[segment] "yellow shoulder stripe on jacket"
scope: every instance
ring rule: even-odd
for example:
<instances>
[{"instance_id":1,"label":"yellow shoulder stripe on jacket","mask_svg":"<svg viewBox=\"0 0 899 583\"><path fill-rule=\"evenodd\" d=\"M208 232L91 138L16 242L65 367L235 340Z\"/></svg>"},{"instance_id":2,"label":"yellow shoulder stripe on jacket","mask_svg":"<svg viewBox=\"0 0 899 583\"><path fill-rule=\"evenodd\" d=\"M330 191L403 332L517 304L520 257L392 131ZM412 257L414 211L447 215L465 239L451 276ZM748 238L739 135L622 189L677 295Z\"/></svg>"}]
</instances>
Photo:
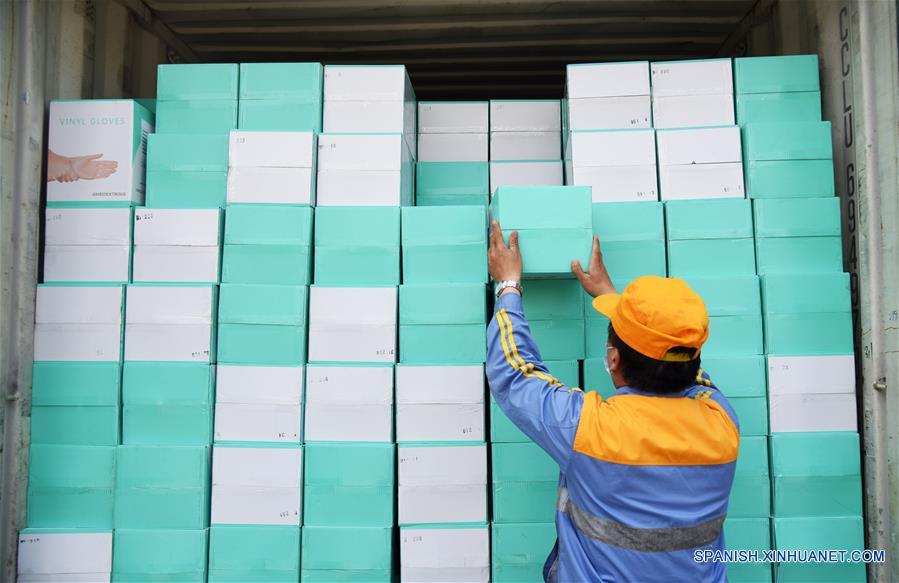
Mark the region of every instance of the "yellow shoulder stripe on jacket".
<instances>
[{"instance_id":1,"label":"yellow shoulder stripe on jacket","mask_svg":"<svg viewBox=\"0 0 899 583\"><path fill-rule=\"evenodd\" d=\"M524 376L529 377L534 376L549 383L552 386L563 384L551 375L547 375L535 369L535 365L521 358L514 340L513 333L512 323L505 309L501 309L496 315L497 320L500 330L500 338L506 360L513 369L521 372Z\"/></svg>"}]
</instances>

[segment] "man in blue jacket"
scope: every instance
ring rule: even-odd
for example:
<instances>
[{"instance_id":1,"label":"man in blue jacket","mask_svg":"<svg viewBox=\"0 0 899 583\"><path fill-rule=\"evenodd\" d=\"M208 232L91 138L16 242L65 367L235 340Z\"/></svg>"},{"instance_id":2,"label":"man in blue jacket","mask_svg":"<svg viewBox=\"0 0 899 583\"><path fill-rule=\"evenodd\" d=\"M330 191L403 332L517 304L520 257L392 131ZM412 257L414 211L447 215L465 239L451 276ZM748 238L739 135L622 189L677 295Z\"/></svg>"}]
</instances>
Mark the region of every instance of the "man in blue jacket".
<instances>
[{"instance_id":1,"label":"man in blue jacket","mask_svg":"<svg viewBox=\"0 0 899 583\"><path fill-rule=\"evenodd\" d=\"M559 583L592 582L726 582L725 564L693 560L696 550L724 550L723 527L739 444L738 422L732 407L700 368L700 350L708 335L708 315L702 299L678 278L639 277L618 295L603 262L598 239L594 238L592 255L586 273L576 260L571 269L593 299L593 307L610 319L606 366L617 390L608 399L561 384L543 364L522 309L522 263L516 231L505 244L499 225L493 222L488 260L490 274L497 283L495 312L488 329L488 379L495 401L509 418L560 465L556 520L558 540L544 567L544 580Z\"/></svg>"}]
</instances>

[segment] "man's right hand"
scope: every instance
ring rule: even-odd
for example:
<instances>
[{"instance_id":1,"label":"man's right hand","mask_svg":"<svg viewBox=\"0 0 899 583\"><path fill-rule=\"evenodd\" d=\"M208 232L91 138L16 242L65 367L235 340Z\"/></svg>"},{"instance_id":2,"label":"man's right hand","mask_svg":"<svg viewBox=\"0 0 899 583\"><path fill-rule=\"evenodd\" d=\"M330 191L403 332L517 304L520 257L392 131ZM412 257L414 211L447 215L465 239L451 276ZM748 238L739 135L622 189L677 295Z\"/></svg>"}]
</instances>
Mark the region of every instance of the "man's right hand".
<instances>
[{"instance_id":1,"label":"man's right hand","mask_svg":"<svg viewBox=\"0 0 899 583\"><path fill-rule=\"evenodd\" d=\"M576 259L572 261L571 267L572 271L579 281L587 293L594 297L611 293L617 293L603 260L598 236L594 235L591 255L587 271L584 271L580 262Z\"/></svg>"}]
</instances>

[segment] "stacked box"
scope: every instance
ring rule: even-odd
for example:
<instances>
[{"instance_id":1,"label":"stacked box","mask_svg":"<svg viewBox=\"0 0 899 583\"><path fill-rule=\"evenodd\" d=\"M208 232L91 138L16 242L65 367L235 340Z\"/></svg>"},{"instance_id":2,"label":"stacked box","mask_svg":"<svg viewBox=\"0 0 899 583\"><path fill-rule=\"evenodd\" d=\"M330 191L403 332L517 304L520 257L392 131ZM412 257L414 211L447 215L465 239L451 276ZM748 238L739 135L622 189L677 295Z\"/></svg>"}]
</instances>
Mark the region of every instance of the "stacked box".
<instances>
[{"instance_id":1,"label":"stacked box","mask_svg":"<svg viewBox=\"0 0 899 583\"><path fill-rule=\"evenodd\" d=\"M745 198L742 161L744 156L741 147L740 130L738 126L657 131L660 192L661 200L705 199L714 198Z\"/></svg>"},{"instance_id":2,"label":"stacked box","mask_svg":"<svg viewBox=\"0 0 899 583\"><path fill-rule=\"evenodd\" d=\"M687 277L687 282L691 287L704 301L709 314L709 336L702 350L702 356L751 356L763 354L762 313L759 282L758 276L740 275L716 277Z\"/></svg>"},{"instance_id":3,"label":"stacked box","mask_svg":"<svg viewBox=\"0 0 899 583\"><path fill-rule=\"evenodd\" d=\"M240 442L301 443L303 435L302 419L304 368L300 366L233 365L219 363L216 369L214 442Z\"/></svg>"},{"instance_id":4,"label":"stacked box","mask_svg":"<svg viewBox=\"0 0 899 583\"><path fill-rule=\"evenodd\" d=\"M391 363L342 363L338 364L309 364L307 370L305 409L305 441L310 442L372 442L391 443L393 439L393 407L394 375Z\"/></svg>"},{"instance_id":5,"label":"stacked box","mask_svg":"<svg viewBox=\"0 0 899 583\"><path fill-rule=\"evenodd\" d=\"M484 362L486 358L486 328L487 310L485 285L478 283L468 284L404 284L399 287L400 362L407 364L467 364Z\"/></svg>"},{"instance_id":6,"label":"stacked box","mask_svg":"<svg viewBox=\"0 0 899 583\"><path fill-rule=\"evenodd\" d=\"M753 236L753 221L751 201L744 199L719 199L715 200L675 200L665 204L669 274L673 277L756 275L755 242Z\"/></svg>"},{"instance_id":7,"label":"stacked box","mask_svg":"<svg viewBox=\"0 0 899 583\"><path fill-rule=\"evenodd\" d=\"M760 558L762 552L772 549L770 520L767 516L756 518L728 518L724 524L724 536L728 549L742 549L759 552ZM730 563L727 567L728 580L737 583L745 582L772 583L772 566L767 563Z\"/></svg>"},{"instance_id":8,"label":"stacked box","mask_svg":"<svg viewBox=\"0 0 899 583\"><path fill-rule=\"evenodd\" d=\"M758 122L748 123L743 126L743 146L747 193L750 198L787 198L834 197L834 172L830 122L818 121L792 122Z\"/></svg>"},{"instance_id":9,"label":"stacked box","mask_svg":"<svg viewBox=\"0 0 899 583\"><path fill-rule=\"evenodd\" d=\"M859 550L864 549L864 525L863 516L851 516L809 517L773 517L772 528L775 548L805 551L817 551L822 549ZM775 581L831 581L843 583L863 583L867 581L866 567L864 563L792 563L774 564Z\"/></svg>"},{"instance_id":10,"label":"stacked box","mask_svg":"<svg viewBox=\"0 0 899 583\"><path fill-rule=\"evenodd\" d=\"M322 83L323 69L320 63L241 63L240 68L240 80L238 126L239 130L258 131L320 132L322 128Z\"/></svg>"},{"instance_id":11,"label":"stacked box","mask_svg":"<svg viewBox=\"0 0 899 583\"><path fill-rule=\"evenodd\" d=\"M551 457L537 445L533 443L498 443L492 445L492 474L493 518L494 524L543 523L552 523L555 519L555 501L558 489L559 467Z\"/></svg>"},{"instance_id":12,"label":"stacked box","mask_svg":"<svg viewBox=\"0 0 899 583\"><path fill-rule=\"evenodd\" d=\"M771 511L771 505L768 438L764 436L743 436L740 440L740 447L728 508L728 518L768 518Z\"/></svg>"},{"instance_id":13,"label":"stacked box","mask_svg":"<svg viewBox=\"0 0 899 583\"><path fill-rule=\"evenodd\" d=\"M318 141L318 161L316 188L317 205L322 206L412 206L414 198L414 161L413 152L401 134L359 134L322 134Z\"/></svg>"},{"instance_id":14,"label":"stacked box","mask_svg":"<svg viewBox=\"0 0 899 583\"><path fill-rule=\"evenodd\" d=\"M217 287L212 285L188 285L134 284L127 286L127 299L124 361L164 362L192 362L207 365L215 361L215 320L217 297Z\"/></svg>"},{"instance_id":15,"label":"stacked box","mask_svg":"<svg viewBox=\"0 0 899 583\"><path fill-rule=\"evenodd\" d=\"M401 443L428 442L482 442L486 441L484 400L485 394L484 364L479 363L467 365L421 365L399 364L396 369L396 399L397 403L396 420L397 441Z\"/></svg>"},{"instance_id":16,"label":"stacked box","mask_svg":"<svg viewBox=\"0 0 899 583\"><path fill-rule=\"evenodd\" d=\"M522 297L522 306L533 336L543 359L550 361L570 361L583 359L585 354L585 336L583 291L579 282L574 279L547 279L527 281L527 291Z\"/></svg>"},{"instance_id":17,"label":"stacked box","mask_svg":"<svg viewBox=\"0 0 899 583\"><path fill-rule=\"evenodd\" d=\"M348 362L366 362L395 363L397 350L397 287L332 287L313 285L310 289L309 320L309 363Z\"/></svg>"},{"instance_id":18,"label":"stacked box","mask_svg":"<svg viewBox=\"0 0 899 583\"><path fill-rule=\"evenodd\" d=\"M48 120L47 207L76 205L127 206L144 204L146 181L147 136L154 131L154 114L135 100L51 100Z\"/></svg>"},{"instance_id":19,"label":"stacked box","mask_svg":"<svg viewBox=\"0 0 899 583\"><path fill-rule=\"evenodd\" d=\"M819 121L821 117L821 102L817 54L768 57L734 58L734 82L736 94L736 115L738 124L761 122Z\"/></svg>"},{"instance_id":20,"label":"stacked box","mask_svg":"<svg viewBox=\"0 0 899 583\"><path fill-rule=\"evenodd\" d=\"M418 107L418 151L416 169L416 204L422 206L458 205L462 204L487 205L489 201L489 168L488 161L489 115L488 102L419 102Z\"/></svg>"},{"instance_id":21,"label":"stacked box","mask_svg":"<svg viewBox=\"0 0 899 583\"><path fill-rule=\"evenodd\" d=\"M756 234L756 248L759 274L780 273L790 273L799 278L806 272L842 272L842 251L840 209L840 200L836 197L820 198L766 199L753 200Z\"/></svg>"},{"instance_id":22,"label":"stacked box","mask_svg":"<svg viewBox=\"0 0 899 583\"><path fill-rule=\"evenodd\" d=\"M85 282L128 283L131 278L132 208L52 208L47 210L45 218L43 282Z\"/></svg>"},{"instance_id":23,"label":"stacked box","mask_svg":"<svg viewBox=\"0 0 899 583\"><path fill-rule=\"evenodd\" d=\"M156 132L162 134L205 133L222 135L237 127L238 115L238 82L239 70L237 64L161 64L157 69Z\"/></svg>"},{"instance_id":24,"label":"stacked box","mask_svg":"<svg viewBox=\"0 0 899 583\"><path fill-rule=\"evenodd\" d=\"M731 59L712 59L651 63L652 105L652 117L655 128L689 128L734 125L734 91Z\"/></svg>"},{"instance_id":25,"label":"stacked box","mask_svg":"<svg viewBox=\"0 0 899 583\"><path fill-rule=\"evenodd\" d=\"M209 530L209 582L268 581L297 581L299 577L300 555L300 528L295 526L251 525L214 525Z\"/></svg>"},{"instance_id":26,"label":"stacked box","mask_svg":"<svg viewBox=\"0 0 899 583\"><path fill-rule=\"evenodd\" d=\"M224 134L153 134L148 137L147 158L147 206L153 208L220 208L225 204L227 177L229 136Z\"/></svg>"},{"instance_id":27,"label":"stacked box","mask_svg":"<svg viewBox=\"0 0 899 583\"><path fill-rule=\"evenodd\" d=\"M707 356L703 353L701 366L721 392L725 394L738 417L741 436L766 436L769 430L768 403L766 385L766 362L764 356Z\"/></svg>"},{"instance_id":28,"label":"stacked box","mask_svg":"<svg viewBox=\"0 0 899 583\"><path fill-rule=\"evenodd\" d=\"M493 217L500 223L507 238L512 231L517 230L520 234L520 246L525 270L524 277L570 277L572 259L578 259L582 265L588 265L592 242L592 224L591 191L589 187L577 186L552 187L542 186L510 186L501 188L496 192L492 205Z\"/></svg>"},{"instance_id":29,"label":"stacked box","mask_svg":"<svg viewBox=\"0 0 899 583\"><path fill-rule=\"evenodd\" d=\"M768 356L769 404L772 433L779 432L844 431L857 432L857 421L855 383L855 359L852 353L842 355L818 356L783 356L772 354Z\"/></svg>"},{"instance_id":30,"label":"stacked box","mask_svg":"<svg viewBox=\"0 0 899 583\"><path fill-rule=\"evenodd\" d=\"M16 580L22 583L47 583L51 582L70 583L93 581L100 583L110 583L112 569L113 533L108 530L95 530L27 528L20 531L18 539L17 572Z\"/></svg>"},{"instance_id":31,"label":"stacked box","mask_svg":"<svg viewBox=\"0 0 899 583\"><path fill-rule=\"evenodd\" d=\"M136 583L150 581L203 583L206 579L206 562L208 535L206 530L182 530L174 529L158 530L126 529L116 528L114 535L113 580Z\"/></svg>"},{"instance_id":32,"label":"stacked box","mask_svg":"<svg viewBox=\"0 0 899 583\"><path fill-rule=\"evenodd\" d=\"M465 283L487 283L487 254L486 209L469 206L443 206L439 208L414 207L402 209L402 264L403 282L410 284Z\"/></svg>"},{"instance_id":33,"label":"stacked box","mask_svg":"<svg viewBox=\"0 0 899 583\"><path fill-rule=\"evenodd\" d=\"M425 583L436 583L448 581L462 581L474 583L487 583L490 579L490 551L489 532L487 526L482 524L460 524L458 525L436 525L407 526L400 529L400 547L401 577L403 581L413 581Z\"/></svg>"},{"instance_id":34,"label":"stacked box","mask_svg":"<svg viewBox=\"0 0 899 583\"><path fill-rule=\"evenodd\" d=\"M134 266L133 281L145 283L159 282L200 283L218 283L219 277L222 213L220 209L160 209L136 209L134 216Z\"/></svg>"},{"instance_id":35,"label":"stacked box","mask_svg":"<svg viewBox=\"0 0 899 583\"><path fill-rule=\"evenodd\" d=\"M630 202L658 200L657 171L655 133L651 128L613 131L574 131L568 134L565 153L565 184L591 187L593 202Z\"/></svg>"},{"instance_id":36,"label":"stacked box","mask_svg":"<svg viewBox=\"0 0 899 583\"><path fill-rule=\"evenodd\" d=\"M317 138L314 132L263 132L242 130L231 132L229 146L229 162L226 199L229 204L247 203L315 205L315 170L317 150Z\"/></svg>"},{"instance_id":37,"label":"stacked box","mask_svg":"<svg viewBox=\"0 0 899 583\"><path fill-rule=\"evenodd\" d=\"M521 524L493 524L491 531L491 543L492 581L499 583L519 583L527 581L541 581L543 577L543 569L546 559L556 540L557 535L555 523L523 523Z\"/></svg>"},{"instance_id":38,"label":"stacked box","mask_svg":"<svg viewBox=\"0 0 899 583\"><path fill-rule=\"evenodd\" d=\"M649 63L645 61L634 62L578 64L568 64L566 71L565 99L563 109L563 126L567 133L587 130L611 130L648 128L652 127L649 69Z\"/></svg>"},{"instance_id":39,"label":"stacked box","mask_svg":"<svg viewBox=\"0 0 899 583\"><path fill-rule=\"evenodd\" d=\"M357 581L380 581L389 582L392 576L393 544L393 529L380 527L344 527L312 526L306 525L302 531L303 566L300 581L311 583Z\"/></svg>"},{"instance_id":40,"label":"stacked box","mask_svg":"<svg viewBox=\"0 0 899 583\"><path fill-rule=\"evenodd\" d=\"M315 209L314 256L314 280L317 285L398 285L400 281L400 232L401 216L399 207L330 206Z\"/></svg>"},{"instance_id":41,"label":"stacked box","mask_svg":"<svg viewBox=\"0 0 899 583\"><path fill-rule=\"evenodd\" d=\"M400 526L430 524L487 523L487 449L485 443L449 443L430 442L398 445L398 518Z\"/></svg>"},{"instance_id":42,"label":"stacked box","mask_svg":"<svg viewBox=\"0 0 899 583\"><path fill-rule=\"evenodd\" d=\"M563 184L563 175L561 133L561 106L559 100L490 100L490 192L494 194L499 187L534 185L557 186Z\"/></svg>"}]
</instances>

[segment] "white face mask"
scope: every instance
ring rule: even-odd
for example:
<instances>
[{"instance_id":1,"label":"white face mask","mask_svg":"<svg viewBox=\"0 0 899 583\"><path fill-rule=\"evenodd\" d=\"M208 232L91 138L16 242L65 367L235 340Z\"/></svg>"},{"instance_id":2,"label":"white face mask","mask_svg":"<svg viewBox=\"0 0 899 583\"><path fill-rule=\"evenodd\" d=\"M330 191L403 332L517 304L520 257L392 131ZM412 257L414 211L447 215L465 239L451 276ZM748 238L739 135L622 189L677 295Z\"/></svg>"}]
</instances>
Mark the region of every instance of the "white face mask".
<instances>
[{"instance_id":1,"label":"white face mask","mask_svg":"<svg viewBox=\"0 0 899 583\"><path fill-rule=\"evenodd\" d=\"M609 363L608 354L609 350L614 347L608 346L607 345L607 350L605 355L604 358L604 367L607 374L611 375L610 367Z\"/></svg>"}]
</instances>

